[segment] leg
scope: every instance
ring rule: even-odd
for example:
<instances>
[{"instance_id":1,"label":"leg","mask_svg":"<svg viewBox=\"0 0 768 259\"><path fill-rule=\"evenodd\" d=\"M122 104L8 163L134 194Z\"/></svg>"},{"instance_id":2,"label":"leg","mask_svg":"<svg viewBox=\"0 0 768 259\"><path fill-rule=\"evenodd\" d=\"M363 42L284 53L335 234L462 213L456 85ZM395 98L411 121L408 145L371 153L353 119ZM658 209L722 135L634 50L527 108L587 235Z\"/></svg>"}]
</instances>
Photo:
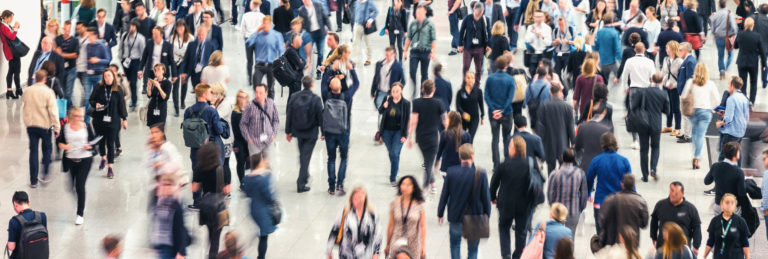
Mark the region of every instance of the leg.
<instances>
[{"instance_id":1,"label":"leg","mask_svg":"<svg viewBox=\"0 0 768 259\"><path fill-rule=\"evenodd\" d=\"M657 132L650 132L650 145L651 151L650 170L655 173L659 173L657 171L657 167L660 154L660 132L656 131Z\"/></svg>"},{"instance_id":2,"label":"leg","mask_svg":"<svg viewBox=\"0 0 768 259\"><path fill-rule=\"evenodd\" d=\"M518 31L516 31L514 25L518 25L519 16L519 12L518 14L519 7L515 7L509 13L508 17L512 17L512 21L508 21L507 23L508 29L508 34L510 39L509 41L510 45L510 49L512 49L512 50L517 48L518 38Z\"/></svg>"},{"instance_id":3,"label":"leg","mask_svg":"<svg viewBox=\"0 0 768 259\"><path fill-rule=\"evenodd\" d=\"M338 174L337 187L343 188L343 184L345 177L348 158L349 144L349 132L340 135L341 139L339 143L340 162Z\"/></svg>"},{"instance_id":4,"label":"leg","mask_svg":"<svg viewBox=\"0 0 768 259\"><path fill-rule=\"evenodd\" d=\"M475 68L475 74L477 79L478 79L482 78L483 68L484 53L484 49L483 48L479 48L474 51L473 56ZM475 87L479 87L480 80L475 80Z\"/></svg>"},{"instance_id":5,"label":"leg","mask_svg":"<svg viewBox=\"0 0 768 259\"><path fill-rule=\"evenodd\" d=\"M522 213L518 213L514 216L515 218L515 224L514 228L515 236L515 249L512 255L513 258L519 258L525 246L527 239L529 227L529 216L530 216L528 212L524 212Z\"/></svg>"},{"instance_id":6,"label":"leg","mask_svg":"<svg viewBox=\"0 0 768 259\"><path fill-rule=\"evenodd\" d=\"M511 114L507 114L502 117L500 121L501 123L501 134L503 142L502 144L504 153L505 161L508 153L509 154L508 150L509 144L511 137L510 135L512 130L513 124L513 119Z\"/></svg>"},{"instance_id":7,"label":"leg","mask_svg":"<svg viewBox=\"0 0 768 259\"><path fill-rule=\"evenodd\" d=\"M404 36L401 34L400 34L396 36L396 44L398 52L398 60L402 62L403 56L404 40Z\"/></svg>"},{"instance_id":8,"label":"leg","mask_svg":"<svg viewBox=\"0 0 768 259\"><path fill-rule=\"evenodd\" d=\"M682 116L680 108L680 96L677 91L676 89L671 89L669 94L670 100L670 109L675 121L675 128L676 130L680 130L682 125Z\"/></svg>"},{"instance_id":9,"label":"leg","mask_svg":"<svg viewBox=\"0 0 768 259\"><path fill-rule=\"evenodd\" d=\"M372 54L372 50L370 42L370 38L369 35L367 35L363 34L362 38L365 43L366 47L366 54L367 52L366 59L364 60L368 61L371 60L373 56Z\"/></svg>"},{"instance_id":10,"label":"leg","mask_svg":"<svg viewBox=\"0 0 768 259\"><path fill-rule=\"evenodd\" d=\"M308 170L309 164L316 140L317 139L308 139L298 138L299 151L299 155L300 165L299 175L297 181L297 188L304 188L307 184L309 176Z\"/></svg>"},{"instance_id":11,"label":"leg","mask_svg":"<svg viewBox=\"0 0 768 259\"><path fill-rule=\"evenodd\" d=\"M514 217L510 217L509 215L504 215L500 211L498 224L501 258L508 259L506 258L511 258L511 250L510 230Z\"/></svg>"},{"instance_id":12,"label":"leg","mask_svg":"<svg viewBox=\"0 0 768 259\"><path fill-rule=\"evenodd\" d=\"M270 65L266 67L267 84L269 90L268 97L274 99L274 94L275 90L274 86L275 84L275 80L274 75L272 71L272 66L270 63Z\"/></svg>"},{"instance_id":13,"label":"leg","mask_svg":"<svg viewBox=\"0 0 768 259\"><path fill-rule=\"evenodd\" d=\"M36 185L38 182L38 168L39 166L38 161L39 152L38 147L44 130L39 128L32 127L28 127L27 132L29 139L29 159L30 177L30 181L32 185Z\"/></svg>"},{"instance_id":14,"label":"leg","mask_svg":"<svg viewBox=\"0 0 768 259\"><path fill-rule=\"evenodd\" d=\"M172 90L171 92L174 110L176 115L178 116L179 112L179 87L181 83L181 79L179 78L178 77L177 81L172 84Z\"/></svg>"},{"instance_id":15,"label":"leg","mask_svg":"<svg viewBox=\"0 0 768 259\"><path fill-rule=\"evenodd\" d=\"M237 5L237 1L239 0L232 0L231 3L231 16L232 24L235 25L237 24L238 20L238 12L239 6Z\"/></svg>"},{"instance_id":16,"label":"leg","mask_svg":"<svg viewBox=\"0 0 768 259\"><path fill-rule=\"evenodd\" d=\"M694 115L695 120L691 120L692 126L692 134L694 146L694 158L700 158L701 153L704 143L704 136L712 116L709 110L703 109L697 109Z\"/></svg>"},{"instance_id":17,"label":"leg","mask_svg":"<svg viewBox=\"0 0 768 259\"><path fill-rule=\"evenodd\" d=\"M421 87L421 83L426 80L430 78L428 77L430 61L429 55L429 52L425 52L420 55L420 67L421 77L419 83L419 88Z\"/></svg>"},{"instance_id":18,"label":"leg","mask_svg":"<svg viewBox=\"0 0 768 259\"><path fill-rule=\"evenodd\" d=\"M724 71L726 70L726 66L724 62L725 46L725 38L717 37L715 37L715 41L717 50L717 55L718 67L719 71L723 72Z\"/></svg>"},{"instance_id":19,"label":"leg","mask_svg":"<svg viewBox=\"0 0 768 259\"><path fill-rule=\"evenodd\" d=\"M137 104L138 97L137 88L137 74L139 71L139 65L140 65L138 61L135 60L130 63L127 73L126 71L126 76L128 77L131 91L131 102L130 107L135 108Z\"/></svg>"},{"instance_id":20,"label":"leg","mask_svg":"<svg viewBox=\"0 0 768 259\"><path fill-rule=\"evenodd\" d=\"M647 181L648 175L649 174L648 167L648 156L649 148L650 130L644 130L646 129L638 131L640 146L640 160L642 176L643 181Z\"/></svg>"},{"instance_id":21,"label":"leg","mask_svg":"<svg viewBox=\"0 0 768 259\"><path fill-rule=\"evenodd\" d=\"M456 11L448 16L449 21L450 33L452 37L451 44L452 51L456 49L458 47L459 39L459 27L458 29L459 24L458 19L459 21Z\"/></svg>"},{"instance_id":22,"label":"leg","mask_svg":"<svg viewBox=\"0 0 768 259\"><path fill-rule=\"evenodd\" d=\"M757 82L758 76L758 66L748 67L749 81L750 86L749 91L749 100L753 105L756 101Z\"/></svg>"},{"instance_id":23,"label":"leg","mask_svg":"<svg viewBox=\"0 0 768 259\"><path fill-rule=\"evenodd\" d=\"M475 137L479 124L479 119L477 118L471 118L468 129L471 137L472 143L474 143L473 141Z\"/></svg>"},{"instance_id":24,"label":"leg","mask_svg":"<svg viewBox=\"0 0 768 259\"><path fill-rule=\"evenodd\" d=\"M565 225L569 228L574 236L576 235L576 230L580 217L581 213L578 213L574 214L570 214L567 216Z\"/></svg>"},{"instance_id":25,"label":"leg","mask_svg":"<svg viewBox=\"0 0 768 259\"><path fill-rule=\"evenodd\" d=\"M494 167L496 167L500 162L499 146L499 142L500 128L501 124L500 120L495 120L497 119L490 118L489 121L491 129L492 137L491 143L492 159Z\"/></svg>"},{"instance_id":26,"label":"leg","mask_svg":"<svg viewBox=\"0 0 768 259\"><path fill-rule=\"evenodd\" d=\"M478 253L478 248L480 240L467 240L468 254L468 259L477 259Z\"/></svg>"},{"instance_id":27,"label":"leg","mask_svg":"<svg viewBox=\"0 0 768 259\"><path fill-rule=\"evenodd\" d=\"M66 70L65 71L66 78L65 81L65 96L68 102L68 107L70 107L74 105L72 102L72 94L73 92L76 75L76 68L73 67Z\"/></svg>"},{"instance_id":28,"label":"leg","mask_svg":"<svg viewBox=\"0 0 768 259\"><path fill-rule=\"evenodd\" d=\"M87 158L78 163L77 164L77 170L73 167L71 172L73 173L74 184L77 195L77 216L83 216L86 195L85 186L86 182L91 166L92 158Z\"/></svg>"},{"instance_id":29,"label":"leg","mask_svg":"<svg viewBox=\"0 0 768 259\"><path fill-rule=\"evenodd\" d=\"M314 42L317 51L316 66L317 67L321 66L322 62L324 59L324 53L325 39L326 35L320 30L316 30L310 34ZM311 53L307 53L308 56Z\"/></svg>"},{"instance_id":30,"label":"leg","mask_svg":"<svg viewBox=\"0 0 768 259\"><path fill-rule=\"evenodd\" d=\"M424 177L424 188L428 188L434 181L433 169L436 157L437 147L437 141L436 136L431 137L431 139L420 139L418 143L424 159L425 174Z\"/></svg>"},{"instance_id":31,"label":"leg","mask_svg":"<svg viewBox=\"0 0 768 259\"><path fill-rule=\"evenodd\" d=\"M343 23L342 21L344 10L344 0L338 0L337 2L336 21L337 28L337 32L340 32L342 27L343 27Z\"/></svg>"},{"instance_id":32,"label":"leg","mask_svg":"<svg viewBox=\"0 0 768 259\"><path fill-rule=\"evenodd\" d=\"M357 59L363 61L363 53L362 46L363 42L362 38L364 37L364 25L355 26L355 27L353 31L353 56L356 56L358 53Z\"/></svg>"},{"instance_id":33,"label":"leg","mask_svg":"<svg viewBox=\"0 0 768 259\"><path fill-rule=\"evenodd\" d=\"M243 180L243 179L245 172L246 162L248 158L248 153L247 146L243 147L242 146L244 145L241 145L237 147L239 149L235 152L236 160L236 172L239 180L240 186L242 186Z\"/></svg>"},{"instance_id":34,"label":"leg","mask_svg":"<svg viewBox=\"0 0 768 259\"><path fill-rule=\"evenodd\" d=\"M42 143L42 173L44 179L48 179L50 163L51 163L52 143L52 136L53 132L49 129L46 129L41 137Z\"/></svg>"},{"instance_id":35,"label":"leg","mask_svg":"<svg viewBox=\"0 0 768 259\"><path fill-rule=\"evenodd\" d=\"M247 63L247 68L246 66L247 72L247 77L249 77L254 74L253 73L253 61L255 53L255 48L252 46L248 46L246 43L245 48L245 52Z\"/></svg>"},{"instance_id":36,"label":"leg","mask_svg":"<svg viewBox=\"0 0 768 259\"><path fill-rule=\"evenodd\" d=\"M114 129L108 128L106 132L108 133L105 135L107 150L107 157L109 168L110 166L111 168L114 163L114 149L115 151L114 143L114 139L116 135L116 130Z\"/></svg>"},{"instance_id":37,"label":"leg","mask_svg":"<svg viewBox=\"0 0 768 259\"><path fill-rule=\"evenodd\" d=\"M181 81L179 81L180 87L179 86L180 99L179 101L180 107L182 110L186 107L185 104L185 99L187 94L188 84L188 80L190 79L185 78L185 80L178 79Z\"/></svg>"},{"instance_id":38,"label":"leg","mask_svg":"<svg viewBox=\"0 0 768 259\"><path fill-rule=\"evenodd\" d=\"M471 63L472 58L471 51L470 49L464 49L463 53L462 54L462 75L465 75L468 70ZM476 78L479 78L477 75L476 76Z\"/></svg>"},{"instance_id":39,"label":"leg","mask_svg":"<svg viewBox=\"0 0 768 259\"><path fill-rule=\"evenodd\" d=\"M450 226L449 227L449 237L450 243L451 259L460 259L460 255L462 228L462 222L449 222Z\"/></svg>"},{"instance_id":40,"label":"leg","mask_svg":"<svg viewBox=\"0 0 768 259\"><path fill-rule=\"evenodd\" d=\"M401 131L392 131L391 143L390 144L391 147L389 156L392 166L390 174L390 181L395 181L399 170L399 165L400 153L402 149L403 144L401 141Z\"/></svg>"},{"instance_id":41,"label":"leg","mask_svg":"<svg viewBox=\"0 0 768 259\"><path fill-rule=\"evenodd\" d=\"M260 236L259 238L258 251L258 255L257 259L265 259L266 257L266 252L268 244L268 236L264 235L266 236Z\"/></svg>"},{"instance_id":42,"label":"leg","mask_svg":"<svg viewBox=\"0 0 768 259\"><path fill-rule=\"evenodd\" d=\"M338 137L334 134L327 134L325 142L326 142L327 155L328 156L327 167L329 191L333 191L336 186L336 174L335 170L336 152L337 141Z\"/></svg>"},{"instance_id":43,"label":"leg","mask_svg":"<svg viewBox=\"0 0 768 259\"><path fill-rule=\"evenodd\" d=\"M410 53L409 66L409 72L410 78L414 85L412 99L413 100L417 98L418 89L420 89L420 85L416 79L416 74L419 60L417 58L417 54L413 52Z\"/></svg>"},{"instance_id":44,"label":"leg","mask_svg":"<svg viewBox=\"0 0 768 259\"><path fill-rule=\"evenodd\" d=\"M254 85L254 86L261 83L263 79L266 74L264 71L265 71L264 66L260 65L256 65L253 69L252 80L252 85Z\"/></svg>"},{"instance_id":45,"label":"leg","mask_svg":"<svg viewBox=\"0 0 768 259\"><path fill-rule=\"evenodd\" d=\"M210 243L208 257L210 259L215 259L218 253L219 247L219 241L220 237L221 229L218 228L218 222L214 223L210 223L206 225L208 229L209 239L209 245Z\"/></svg>"}]
</instances>

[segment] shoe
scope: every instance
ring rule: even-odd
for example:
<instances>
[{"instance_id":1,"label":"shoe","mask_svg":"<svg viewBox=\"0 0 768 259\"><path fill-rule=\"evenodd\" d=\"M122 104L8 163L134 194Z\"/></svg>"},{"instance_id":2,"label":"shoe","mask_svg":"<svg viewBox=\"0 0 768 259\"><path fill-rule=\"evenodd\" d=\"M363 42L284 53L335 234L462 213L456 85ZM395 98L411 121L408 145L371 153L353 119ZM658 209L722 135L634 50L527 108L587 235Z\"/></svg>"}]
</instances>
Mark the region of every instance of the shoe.
<instances>
[{"instance_id":1,"label":"shoe","mask_svg":"<svg viewBox=\"0 0 768 259\"><path fill-rule=\"evenodd\" d=\"M346 192L342 186L340 186L336 188L336 192L340 195L343 196L347 193Z\"/></svg>"},{"instance_id":2,"label":"shoe","mask_svg":"<svg viewBox=\"0 0 768 259\"><path fill-rule=\"evenodd\" d=\"M54 152L54 161L60 161L61 159L61 152L55 151Z\"/></svg>"},{"instance_id":3,"label":"shoe","mask_svg":"<svg viewBox=\"0 0 768 259\"><path fill-rule=\"evenodd\" d=\"M50 177L46 176L40 176L42 177L38 177L38 181L41 183L46 184L50 182Z\"/></svg>"},{"instance_id":4,"label":"shoe","mask_svg":"<svg viewBox=\"0 0 768 259\"><path fill-rule=\"evenodd\" d=\"M644 176L640 179L644 182L648 182L648 177L646 176Z\"/></svg>"},{"instance_id":5,"label":"shoe","mask_svg":"<svg viewBox=\"0 0 768 259\"><path fill-rule=\"evenodd\" d=\"M328 190L328 194L331 195L335 195L335 189L332 187L331 186Z\"/></svg>"},{"instance_id":6,"label":"shoe","mask_svg":"<svg viewBox=\"0 0 768 259\"><path fill-rule=\"evenodd\" d=\"M99 170L103 170L106 165L107 160L106 159L102 159L99 166Z\"/></svg>"},{"instance_id":7,"label":"shoe","mask_svg":"<svg viewBox=\"0 0 768 259\"><path fill-rule=\"evenodd\" d=\"M310 187L304 186L306 187L302 187L298 188L297 192L299 193L303 193L309 191L310 189Z\"/></svg>"},{"instance_id":8,"label":"shoe","mask_svg":"<svg viewBox=\"0 0 768 259\"><path fill-rule=\"evenodd\" d=\"M458 53L456 49L451 49L451 51L447 54L450 56L457 55Z\"/></svg>"},{"instance_id":9,"label":"shoe","mask_svg":"<svg viewBox=\"0 0 768 259\"><path fill-rule=\"evenodd\" d=\"M317 73L315 77L315 80L320 80L322 78L321 74Z\"/></svg>"},{"instance_id":10,"label":"shoe","mask_svg":"<svg viewBox=\"0 0 768 259\"><path fill-rule=\"evenodd\" d=\"M185 110L186 108L185 104L182 103L180 106L181 111L182 110Z\"/></svg>"},{"instance_id":11,"label":"shoe","mask_svg":"<svg viewBox=\"0 0 768 259\"><path fill-rule=\"evenodd\" d=\"M122 149L121 148L117 148L115 152L114 157L116 158L122 153Z\"/></svg>"},{"instance_id":12,"label":"shoe","mask_svg":"<svg viewBox=\"0 0 768 259\"><path fill-rule=\"evenodd\" d=\"M136 106L131 106L130 108L130 112L135 112L136 110Z\"/></svg>"},{"instance_id":13,"label":"shoe","mask_svg":"<svg viewBox=\"0 0 768 259\"><path fill-rule=\"evenodd\" d=\"M720 71L719 75L720 75L719 79L721 80L725 80L726 79L725 72L724 70L720 70L719 73Z\"/></svg>"},{"instance_id":14,"label":"shoe","mask_svg":"<svg viewBox=\"0 0 768 259\"><path fill-rule=\"evenodd\" d=\"M174 116L175 117L179 117L179 111L175 111Z\"/></svg>"},{"instance_id":15,"label":"shoe","mask_svg":"<svg viewBox=\"0 0 768 259\"><path fill-rule=\"evenodd\" d=\"M704 194L709 196L713 196L715 195L715 191L714 188L706 191L704 191Z\"/></svg>"},{"instance_id":16,"label":"shoe","mask_svg":"<svg viewBox=\"0 0 768 259\"><path fill-rule=\"evenodd\" d=\"M677 143L689 143L691 142L691 138L686 136L684 136L679 138L678 137Z\"/></svg>"},{"instance_id":17,"label":"shoe","mask_svg":"<svg viewBox=\"0 0 768 259\"><path fill-rule=\"evenodd\" d=\"M680 134L680 130L679 129L675 129L675 131L674 129L670 135L671 136L678 136Z\"/></svg>"},{"instance_id":18,"label":"shoe","mask_svg":"<svg viewBox=\"0 0 768 259\"><path fill-rule=\"evenodd\" d=\"M639 142L636 140L632 142L631 147L631 148L635 150L639 149Z\"/></svg>"},{"instance_id":19,"label":"shoe","mask_svg":"<svg viewBox=\"0 0 768 259\"><path fill-rule=\"evenodd\" d=\"M36 184L30 184L29 187L34 189L37 188L38 185Z\"/></svg>"},{"instance_id":20,"label":"shoe","mask_svg":"<svg viewBox=\"0 0 768 259\"><path fill-rule=\"evenodd\" d=\"M75 225L82 225L84 221L84 218L81 216L77 216L76 220L75 221Z\"/></svg>"},{"instance_id":21,"label":"shoe","mask_svg":"<svg viewBox=\"0 0 768 259\"><path fill-rule=\"evenodd\" d=\"M188 205L188 210L195 211L199 211L199 209L196 205L192 204L193 205Z\"/></svg>"},{"instance_id":22,"label":"shoe","mask_svg":"<svg viewBox=\"0 0 768 259\"><path fill-rule=\"evenodd\" d=\"M21 88L17 88L16 93L15 91L15 96L16 98L20 98L22 96L23 92Z\"/></svg>"},{"instance_id":23,"label":"shoe","mask_svg":"<svg viewBox=\"0 0 768 259\"><path fill-rule=\"evenodd\" d=\"M673 131L673 128L669 127L666 127L662 129L661 132L662 133L668 133Z\"/></svg>"},{"instance_id":24,"label":"shoe","mask_svg":"<svg viewBox=\"0 0 768 259\"><path fill-rule=\"evenodd\" d=\"M397 182L395 181L390 181L390 185L393 187L397 187Z\"/></svg>"},{"instance_id":25,"label":"shoe","mask_svg":"<svg viewBox=\"0 0 768 259\"><path fill-rule=\"evenodd\" d=\"M695 169L700 169L699 160L697 158L693 158L692 163L692 168Z\"/></svg>"},{"instance_id":26,"label":"shoe","mask_svg":"<svg viewBox=\"0 0 768 259\"><path fill-rule=\"evenodd\" d=\"M654 181L658 181L658 177L655 170L651 170L650 174L651 178L653 178Z\"/></svg>"},{"instance_id":27,"label":"shoe","mask_svg":"<svg viewBox=\"0 0 768 259\"><path fill-rule=\"evenodd\" d=\"M342 31L341 28L337 28L336 31L337 33Z\"/></svg>"},{"instance_id":28,"label":"shoe","mask_svg":"<svg viewBox=\"0 0 768 259\"><path fill-rule=\"evenodd\" d=\"M366 62L365 60L364 66L368 66L372 63L371 62L367 60Z\"/></svg>"},{"instance_id":29,"label":"shoe","mask_svg":"<svg viewBox=\"0 0 768 259\"><path fill-rule=\"evenodd\" d=\"M114 178L114 175L113 170L110 166L108 169L107 178L112 179Z\"/></svg>"},{"instance_id":30,"label":"shoe","mask_svg":"<svg viewBox=\"0 0 768 259\"><path fill-rule=\"evenodd\" d=\"M13 94L12 90L10 89L8 89L6 93L6 99L16 99Z\"/></svg>"},{"instance_id":31,"label":"shoe","mask_svg":"<svg viewBox=\"0 0 768 259\"><path fill-rule=\"evenodd\" d=\"M382 132L378 131L375 133L374 140L376 142L381 142L381 133Z\"/></svg>"}]
</instances>

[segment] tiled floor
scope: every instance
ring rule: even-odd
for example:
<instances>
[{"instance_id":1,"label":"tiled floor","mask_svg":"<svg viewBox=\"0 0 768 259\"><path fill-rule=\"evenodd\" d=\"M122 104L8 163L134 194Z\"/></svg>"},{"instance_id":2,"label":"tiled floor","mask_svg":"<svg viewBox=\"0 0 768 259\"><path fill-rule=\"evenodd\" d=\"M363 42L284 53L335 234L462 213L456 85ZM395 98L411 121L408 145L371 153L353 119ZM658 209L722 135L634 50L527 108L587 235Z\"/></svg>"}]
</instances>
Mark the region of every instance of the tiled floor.
<instances>
[{"instance_id":1,"label":"tiled floor","mask_svg":"<svg viewBox=\"0 0 768 259\"><path fill-rule=\"evenodd\" d=\"M4 168L0 176L0 219L9 219L13 213L10 198L13 191L24 190L30 192L33 208L48 213L53 258L96 258L101 256L99 241L108 233L117 233L126 237L124 258L150 258L152 254L147 241L149 235L147 205L150 189L150 175L138 164L143 154L147 131L134 112L129 117L129 129L122 132L123 153L115 163L116 177L110 181L104 171L92 170L87 186L88 194L84 226L74 226L76 200L66 174L60 173L60 163L53 163L54 181L35 190L28 187L28 162L27 140L21 117L21 101L15 100L0 106L0 131L0 163ZM330 227L348 198L339 196L329 196L326 192L326 154L323 142L319 142L314 151L310 171L312 179L310 192L302 194L295 193L298 154L295 142L288 143L280 133L272 150L272 166L276 174L280 200L285 207L285 217L277 232L270 236L268 258L324 258ZM389 166L385 147L373 145L372 139L376 126L376 114L367 93L371 83L373 66L363 67L359 58L357 70L363 83L352 108L353 119L348 171L345 185L350 188L361 184L368 189L371 203L379 215L386 215L389 203L396 193L387 180ZM707 187L702 184L707 168L695 171L690 169L691 145L674 143L674 137L662 136L659 182L639 183L637 188L651 209L657 201L666 197L668 183L675 180L682 181L686 186L688 200L696 205L702 218L704 232L712 215L710 207L713 197L701 194ZM246 82L243 41L233 27L224 24L225 61L230 67L232 79L228 92L231 97L241 88L251 91ZM444 4L440 1L435 7L438 42L437 60L446 65L445 76L453 82L455 91L460 80L461 56L448 56L450 37ZM230 202L231 226L224 231L236 230L245 236L248 256L256 257L257 230L248 213L248 204L243 194L235 191ZM437 195L430 195L427 203L428 227L427 254L429 258L449 258L448 226L436 224ZM620 144L619 152L630 160L634 171L639 172L638 151L630 149L631 138L623 129L623 90L612 87L611 100L616 111L614 120ZM189 258L202 258L207 250L207 231L197 225L197 213L186 212L186 222L196 241L189 248ZM591 258L586 241L594 232L592 209L588 209L576 235L576 258ZM477 165L490 169L490 131L487 125L481 125L475 140ZM410 174L422 179L421 159L419 150L403 147L400 176ZM500 258L496 226L498 212L494 209L491 216L492 236L480 244L480 258ZM185 167L189 169L188 151L183 145L178 126L181 119L168 116L168 137L183 153ZM751 240L753 258L767 258L768 246L762 224ZM702 52L702 59L714 72L716 51L710 39ZM388 41L372 34L376 60L383 58L383 49ZM647 228L641 235L641 252L646 253L652 245ZM541 205L536 212L534 222L546 219L548 208ZM759 89L758 110L766 110L765 89ZM276 102L283 121L286 98L278 95ZM346 30L341 34L343 43L348 43L352 33ZM184 190L185 202L191 201L189 190ZM375 1L380 10L385 10L384 1ZM522 56L518 55L514 64L521 64ZM725 89L725 83L717 81L720 90ZM387 222L379 222L384 234ZM6 236L0 235L0 244L5 244ZM377 20L383 21L384 13ZM735 73L735 66L728 72ZM713 71L711 78L718 77ZM186 103L193 102L189 96Z\"/></svg>"}]
</instances>

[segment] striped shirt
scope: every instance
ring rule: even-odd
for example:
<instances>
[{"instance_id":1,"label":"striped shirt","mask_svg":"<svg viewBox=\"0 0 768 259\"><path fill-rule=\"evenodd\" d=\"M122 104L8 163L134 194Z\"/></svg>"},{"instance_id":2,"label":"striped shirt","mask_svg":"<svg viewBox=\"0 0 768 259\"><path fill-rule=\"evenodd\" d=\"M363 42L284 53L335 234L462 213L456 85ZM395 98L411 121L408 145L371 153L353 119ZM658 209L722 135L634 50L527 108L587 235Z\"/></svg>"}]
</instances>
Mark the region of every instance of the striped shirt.
<instances>
[{"instance_id":1,"label":"striped shirt","mask_svg":"<svg viewBox=\"0 0 768 259\"><path fill-rule=\"evenodd\" d=\"M266 149L272 142L278 132L279 122L278 112L273 100L269 98L267 98L263 107L259 106L257 107L254 101L249 102L243 111L242 119L239 125L243 136L249 143L249 150L251 155Z\"/></svg>"},{"instance_id":2,"label":"striped shirt","mask_svg":"<svg viewBox=\"0 0 768 259\"><path fill-rule=\"evenodd\" d=\"M587 187L587 183L584 171L570 163L561 165L560 169L553 172L549 177L549 184L547 190L547 195L550 205L556 202L563 203L567 209L568 207L569 215L578 215L586 206L589 195Z\"/></svg>"}]
</instances>

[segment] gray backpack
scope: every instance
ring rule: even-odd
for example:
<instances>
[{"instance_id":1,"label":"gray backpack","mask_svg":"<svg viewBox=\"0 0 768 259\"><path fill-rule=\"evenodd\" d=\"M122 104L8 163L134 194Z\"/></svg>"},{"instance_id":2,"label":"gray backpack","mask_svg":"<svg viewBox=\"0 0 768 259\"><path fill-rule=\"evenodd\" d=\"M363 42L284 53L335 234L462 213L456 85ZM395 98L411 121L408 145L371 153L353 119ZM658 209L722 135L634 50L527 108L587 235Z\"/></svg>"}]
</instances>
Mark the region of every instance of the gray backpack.
<instances>
[{"instance_id":1,"label":"gray backpack","mask_svg":"<svg viewBox=\"0 0 768 259\"><path fill-rule=\"evenodd\" d=\"M185 146L192 148L200 148L209 138L208 126L206 122L202 117L202 113L208 108L207 104L204 108L197 112L190 110L192 116L185 118L181 125L183 131L183 135Z\"/></svg>"},{"instance_id":2,"label":"gray backpack","mask_svg":"<svg viewBox=\"0 0 768 259\"><path fill-rule=\"evenodd\" d=\"M323 111L323 122L322 124L324 133L336 134L340 134L345 133L348 128L349 124L348 119L348 109L347 104L344 99L343 93L339 99L333 98L328 99L325 104L325 107Z\"/></svg>"}]
</instances>

